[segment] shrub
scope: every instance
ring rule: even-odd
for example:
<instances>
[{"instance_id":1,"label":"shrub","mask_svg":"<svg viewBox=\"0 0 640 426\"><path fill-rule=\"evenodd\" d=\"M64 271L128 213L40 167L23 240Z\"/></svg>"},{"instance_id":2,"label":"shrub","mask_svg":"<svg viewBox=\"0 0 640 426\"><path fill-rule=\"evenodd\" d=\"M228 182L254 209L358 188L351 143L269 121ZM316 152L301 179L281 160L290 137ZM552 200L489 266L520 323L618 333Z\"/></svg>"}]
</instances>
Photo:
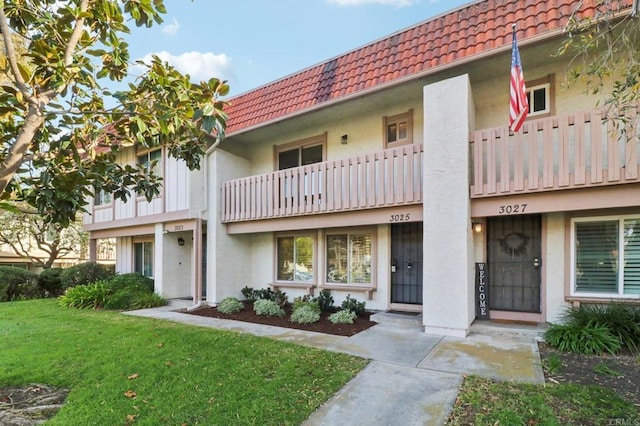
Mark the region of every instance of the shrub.
<instances>
[{"instance_id":1,"label":"shrub","mask_svg":"<svg viewBox=\"0 0 640 426\"><path fill-rule=\"evenodd\" d=\"M292 308L294 311L304 306L306 306L313 310L319 314L321 311L320 307L316 299L312 298L307 295L295 298Z\"/></svg>"},{"instance_id":2,"label":"shrub","mask_svg":"<svg viewBox=\"0 0 640 426\"><path fill-rule=\"evenodd\" d=\"M330 312L333 308L334 299L332 297L329 289L324 289L320 291L320 292L317 298L318 304L322 312Z\"/></svg>"},{"instance_id":3,"label":"shrub","mask_svg":"<svg viewBox=\"0 0 640 426\"><path fill-rule=\"evenodd\" d=\"M62 294L63 292L61 281L61 274L63 270L62 268L50 268L48 269L44 269L40 274L38 278L38 284L48 295L56 297Z\"/></svg>"},{"instance_id":4,"label":"shrub","mask_svg":"<svg viewBox=\"0 0 640 426\"><path fill-rule=\"evenodd\" d=\"M253 288L246 286L240 291L245 299L252 302L258 299L258 291L253 289Z\"/></svg>"},{"instance_id":5,"label":"shrub","mask_svg":"<svg viewBox=\"0 0 640 426\"><path fill-rule=\"evenodd\" d=\"M92 284L75 286L66 290L64 294L58 298L60 305L68 307L84 309L91 308L103 308L107 300L112 294L110 289L105 281L99 281Z\"/></svg>"},{"instance_id":6,"label":"shrub","mask_svg":"<svg viewBox=\"0 0 640 426\"><path fill-rule=\"evenodd\" d=\"M615 354L621 347L620 341L608 328L601 326L585 326L572 322L562 324L551 324L545 333L545 340L551 345L562 351L584 354L595 354L599 355L605 352Z\"/></svg>"},{"instance_id":7,"label":"shrub","mask_svg":"<svg viewBox=\"0 0 640 426\"><path fill-rule=\"evenodd\" d=\"M129 310L145 309L167 305L167 300L157 293L152 292L150 293L137 293L131 298L129 306Z\"/></svg>"},{"instance_id":8,"label":"shrub","mask_svg":"<svg viewBox=\"0 0 640 426\"><path fill-rule=\"evenodd\" d=\"M281 307L286 306L288 302L288 298L285 292L278 290L274 291L269 287L264 289L254 290L250 288L246 287L242 291L245 296L249 300L255 300L270 300L274 301Z\"/></svg>"},{"instance_id":9,"label":"shrub","mask_svg":"<svg viewBox=\"0 0 640 426\"><path fill-rule=\"evenodd\" d=\"M612 303L604 305L592 305L584 304L577 307L571 307L565 313L561 322L567 324L571 324L576 327L605 328L614 336L617 338L621 346L633 351L637 351L640 346L640 306L621 303Z\"/></svg>"},{"instance_id":10,"label":"shrub","mask_svg":"<svg viewBox=\"0 0 640 426\"><path fill-rule=\"evenodd\" d=\"M353 323L357 316L355 312L348 310L343 309L330 315L328 319L331 322L335 324L353 324Z\"/></svg>"},{"instance_id":11,"label":"shrub","mask_svg":"<svg viewBox=\"0 0 640 426\"><path fill-rule=\"evenodd\" d=\"M66 289L80 285L84 285L93 283L110 278L113 274L105 267L94 262L85 262L63 270L60 277L61 281L62 289L66 290Z\"/></svg>"},{"instance_id":12,"label":"shrub","mask_svg":"<svg viewBox=\"0 0 640 426\"><path fill-rule=\"evenodd\" d=\"M351 298L349 293L346 298L342 303L342 310L349 310L353 312L357 315L361 315L365 313L365 302L360 302L353 298Z\"/></svg>"},{"instance_id":13,"label":"shrub","mask_svg":"<svg viewBox=\"0 0 640 426\"><path fill-rule=\"evenodd\" d=\"M38 275L21 268L5 266L0 266L0 301L8 301L25 299L30 298L43 297L43 292L39 290L38 283Z\"/></svg>"},{"instance_id":14,"label":"shrub","mask_svg":"<svg viewBox=\"0 0 640 426\"><path fill-rule=\"evenodd\" d=\"M291 322L302 324L308 324L318 322L320 319L319 306L314 302L305 302L305 304L300 306L294 310L290 318ZM313 306L314 304L317 308L317 310Z\"/></svg>"},{"instance_id":15,"label":"shrub","mask_svg":"<svg viewBox=\"0 0 640 426\"><path fill-rule=\"evenodd\" d=\"M227 314L235 313L243 309L244 307L243 303L233 296L225 298L218 304L217 309L220 312Z\"/></svg>"},{"instance_id":16,"label":"shrub","mask_svg":"<svg viewBox=\"0 0 640 426\"><path fill-rule=\"evenodd\" d=\"M154 280L139 273L128 273L124 274L111 276L108 280L108 286L115 292L126 288L133 289L138 289L151 294L154 290Z\"/></svg>"},{"instance_id":17,"label":"shrub","mask_svg":"<svg viewBox=\"0 0 640 426\"><path fill-rule=\"evenodd\" d=\"M254 302L253 309L257 315L274 316L284 316L285 314L284 310L274 301L265 299L259 299Z\"/></svg>"}]
</instances>

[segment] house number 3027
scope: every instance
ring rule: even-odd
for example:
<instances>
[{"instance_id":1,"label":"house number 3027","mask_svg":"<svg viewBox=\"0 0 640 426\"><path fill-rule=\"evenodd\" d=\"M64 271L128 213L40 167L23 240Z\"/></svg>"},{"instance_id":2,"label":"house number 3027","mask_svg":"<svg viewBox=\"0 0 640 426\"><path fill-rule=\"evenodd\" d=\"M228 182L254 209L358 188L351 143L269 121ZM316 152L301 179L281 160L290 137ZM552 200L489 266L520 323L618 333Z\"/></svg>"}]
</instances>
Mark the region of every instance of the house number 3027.
<instances>
[{"instance_id":1,"label":"house number 3027","mask_svg":"<svg viewBox=\"0 0 640 426\"><path fill-rule=\"evenodd\" d=\"M528 204L522 203L524 204L518 204L502 205L498 207L498 213L502 215L503 214L512 214L525 213Z\"/></svg>"},{"instance_id":2,"label":"house number 3027","mask_svg":"<svg viewBox=\"0 0 640 426\"><path fill-rule=\"evenodd\" d=\"M406 214L396 214L390 215L390 222L405 222L410 220L410 214L408 213L404 213Z\"/></svg>"}]
</instances>

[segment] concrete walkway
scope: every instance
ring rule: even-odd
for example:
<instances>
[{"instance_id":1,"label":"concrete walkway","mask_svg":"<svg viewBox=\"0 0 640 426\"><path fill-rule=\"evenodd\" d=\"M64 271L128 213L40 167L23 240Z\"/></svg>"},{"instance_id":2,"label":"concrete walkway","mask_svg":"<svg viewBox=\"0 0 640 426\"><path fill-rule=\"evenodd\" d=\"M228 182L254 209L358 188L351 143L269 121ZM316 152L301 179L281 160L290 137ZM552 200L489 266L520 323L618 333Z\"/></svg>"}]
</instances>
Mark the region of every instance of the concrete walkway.
<instances>
[{"instance_id":1,"label":"concrete walkway","mask_svg":"<svg viewBox=\"0 0 640 426\"><path fill-rule=\"evenodd\" d=\"M465 374L472 374L502 380L536 383L545 383L536 342L544 329L533 327L506 326L483 323L473 325L471 334L466 339L425 334L415 318L406 320L401 316L382 313L372 316L379 324L351 337L337 336L256 324L202 317L180 313L175 310L186 307L186 301L173 301L165 307L128 312L128 314L246 333L367 358L373 361L315 412L303 425L440 425L445 423Z\"/></svg>"}]
</instances>

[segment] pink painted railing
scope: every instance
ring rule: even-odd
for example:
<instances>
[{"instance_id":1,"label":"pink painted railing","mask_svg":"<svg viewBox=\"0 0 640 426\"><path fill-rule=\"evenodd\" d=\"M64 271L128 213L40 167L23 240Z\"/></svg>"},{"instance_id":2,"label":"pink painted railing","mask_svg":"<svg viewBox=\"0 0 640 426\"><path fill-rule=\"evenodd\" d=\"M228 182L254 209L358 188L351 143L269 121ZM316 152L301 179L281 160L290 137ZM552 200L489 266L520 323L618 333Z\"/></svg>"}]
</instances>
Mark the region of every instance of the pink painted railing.
<instances>
[{"instance_id":1,"label":"pink painted railing","mask_svg":"<svg viewBox=\"0 0 640 426\"><path fill-rule=\"evenodd\" d=\"M624 133L617 130L611 122L603 121L600 111L592 111L528 121L517 134L510 133L508 126L471 132L471 149L472 163L470 196L474 198L609 185L639 182L640 171L637 117L628 125Z\"/></svg>"},{"instance_id":2,"label":"pink painted railing","mask_svg":"<svg viewBox=\"0 0 640 426\"><path fill-rule=\"evenodd\" d=\"M401 147L365 154L352 158L330 161L228 181L222 184L222 222L232 222L366 209L413 204L420 204L422 200L422 185L423 145L406 145Z\"/></svg>"}]
</instances>

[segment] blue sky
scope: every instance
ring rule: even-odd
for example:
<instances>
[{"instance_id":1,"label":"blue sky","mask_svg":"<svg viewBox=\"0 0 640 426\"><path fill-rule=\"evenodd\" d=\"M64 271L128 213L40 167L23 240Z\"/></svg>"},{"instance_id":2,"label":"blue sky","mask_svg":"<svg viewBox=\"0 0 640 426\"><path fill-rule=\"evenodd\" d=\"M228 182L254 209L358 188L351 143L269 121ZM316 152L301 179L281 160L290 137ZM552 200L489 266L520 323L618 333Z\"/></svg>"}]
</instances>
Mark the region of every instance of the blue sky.
<instances>
[{"instance_id":1,"label":"blue sky","mask_svg":"<svg viewBox=\"0 0 640 426\"><path fill-rule=\"evenodd\" d=\"M226 0L165 0L167 11L163 25L150 28L133 28L129 38L131 59L142 59L156 53L183 72L190 74L195 81L216 77L229 81L232 97L356 48L417 23L468 3L468 0Z\"/></svg>"}]
</instances>

